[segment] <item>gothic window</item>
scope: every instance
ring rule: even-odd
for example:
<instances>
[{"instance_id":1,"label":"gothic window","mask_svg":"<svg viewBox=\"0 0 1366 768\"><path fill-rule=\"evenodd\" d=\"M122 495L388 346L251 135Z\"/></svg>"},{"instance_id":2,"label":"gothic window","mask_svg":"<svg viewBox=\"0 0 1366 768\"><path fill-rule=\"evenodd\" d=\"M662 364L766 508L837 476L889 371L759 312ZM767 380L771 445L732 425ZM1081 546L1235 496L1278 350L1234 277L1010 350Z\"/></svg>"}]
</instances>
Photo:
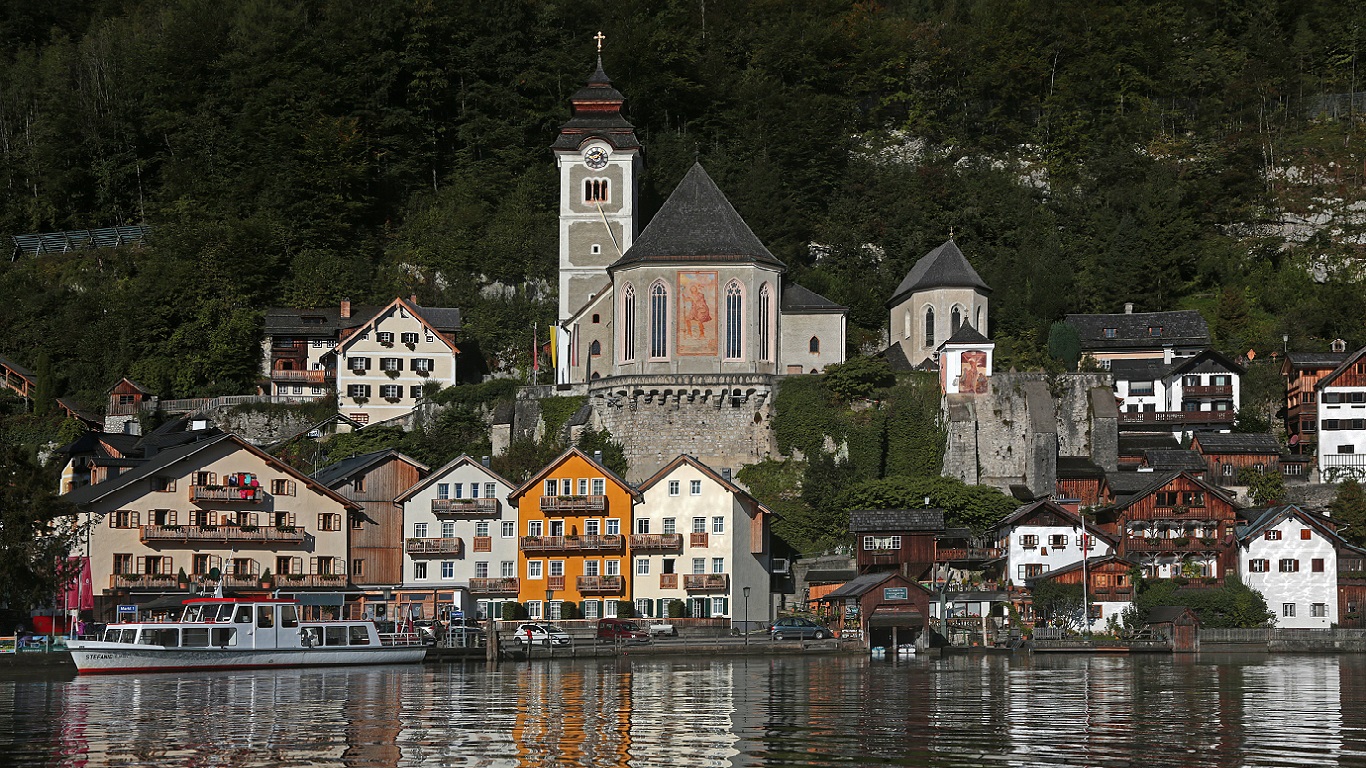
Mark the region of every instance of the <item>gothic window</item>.
<instances>
[{"instance_id":1,"label":"gothic window","mask_svg":"<svg viewBox=\"0 0 1366 768\"><path fill-rule=\"evenodd\" d=\"M985 335L986 331L982 328L982 309L979 305L975 311L975 317L974 326L977 331Z\"/></svg>"},{"instance_id":2,"label":"gothic window","mask_svg":"<svg viewBox=\"0 0 1366 768\"><path fill-rule=\"evenodd\" d=\"M904 314L904 323L903 338L908 339L912 337L912 327L913 323L912 318L912 314L909 309Z\"/></svg>"},{"instance_id":3,"label":"gothic window","mask_svg":"<svg viewBox=\"0 0 1366 768\"><path fill-rule=\"evenodd\" d=\"M599 340L593 340L590 345L589 351L590 355L595 357L601 355L601 344Z\"/></svg>"},{"instance_id":4,"label":"gothic window","mask_svg":"<svg viewBox=\"0 0 1366 768\"><path fill-rule=\"evenodd\" d=\"M738 359L742 357L743 305L743 296L740 284L733 280L726 287L726 334L725 357L729 359Z\"/></svg>"},{"instance_id":5,"label":"gothic window","mask_svg":"<svg viewBox=\"0 0 1366 768\"><path fill-rule=\"evenodd\" d=\"M951 310L950 336L958 331L961 325L961 319L962 315L960 306L954 305Z\"/></svg>"},{"instance_id":6,"label":"gothic window","mask_svg":"<svg viewBox=\"0 0 1366 768\"><path fill-rule=\"evenodd\" d=\"M586 179L584 183L584 198L585 202L594 203L609 202L609 181L605 179Z\"/></svg>"},{"instance_id":7,"label":"gothic window","mask_svg":"<svg viewBox=\"0 0 1366 768\"><path fill-rule=\"evenodd\" d=\"M820 341L818 337L812 336L809 341L809 351L813 354L819 354L820 350Z\"/></svg>"},{"instance_id":8,"label":"gothic window","mask_svg":"<svg viewBox=\"0 0 1366 768\"><path fill-rule=\"evenodd\" d=\"M667 341L669 312L668 305L668 294L667 289L662 282L657 282L650 288L650 358L666 358L668 354L668 345Z\"/></svg>"},{"instance_id":9,"label":"gothic window","mask_svg":"<svg viewBox=\"0 0 1366 768\"><path fill-rule=\"evenodd\" d=\"M635 358L636 303L634 287L628 283L623 287L622 298L622 362L633 362Z\"/></svg>"},{"instance_id":10,"label":"gothic window","mask_svg":"<svg viewBox=\"0 0 1366 768\"><path fill-rule=\"evenodd\" d=\"M935 347L935 322L934 311L932 307L926 307L925 316L924 347Z\"/></svg>"},{"instance_id":11,"label":"gothic window","mask_svg":"<svg viewBox=\"0 0 1366 768\"><path fill-rule=\"evenodd\" d=\"M769 285L765 283L760 287L759 298L759 357L761 361L768 361L772 360L771 349L772 328L771 295Z\"/></svg>"}]
</instances>

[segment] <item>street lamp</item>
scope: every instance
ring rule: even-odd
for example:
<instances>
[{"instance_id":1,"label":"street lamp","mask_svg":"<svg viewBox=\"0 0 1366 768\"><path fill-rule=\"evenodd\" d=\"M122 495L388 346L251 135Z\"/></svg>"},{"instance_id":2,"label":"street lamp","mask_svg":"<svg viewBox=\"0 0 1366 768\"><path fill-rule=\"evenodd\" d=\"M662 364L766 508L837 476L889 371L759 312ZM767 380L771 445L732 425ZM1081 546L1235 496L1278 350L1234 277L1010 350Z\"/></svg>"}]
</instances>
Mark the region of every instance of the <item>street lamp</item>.
<instances>
[{"instance_id":1,"label":"street lamp","mask_svg":"<svg viewBox=\"0 0 1366 768\"><path fill-rule=\"evenodd\" d=\"M744 613L742 619L742 630L744 633L744 645L747 646L748 644L747 619L748 621L748 601L751 589L751 586L745 586L742 590L744 598Z\"/></svg>"}]
</instances>

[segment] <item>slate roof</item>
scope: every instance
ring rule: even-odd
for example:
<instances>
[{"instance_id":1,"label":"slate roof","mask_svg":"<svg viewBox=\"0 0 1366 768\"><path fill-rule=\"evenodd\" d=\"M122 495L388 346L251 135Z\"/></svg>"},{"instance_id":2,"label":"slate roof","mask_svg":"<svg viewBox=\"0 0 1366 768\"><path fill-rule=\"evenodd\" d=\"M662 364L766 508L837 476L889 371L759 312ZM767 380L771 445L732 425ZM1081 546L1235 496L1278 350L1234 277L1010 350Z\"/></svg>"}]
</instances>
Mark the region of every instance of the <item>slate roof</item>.
<instances>
[{"instance_id":1,"label":"slate roof","mask_svg":"<svg viewBox=\"0 0 1366 768\"><path fill-rule=\"evenodd\" d=\"M806 583L811 584L829 584L846 582L857 577L858 574L856 570L845 570L825 569L813 570L807 572L805 579Z\"/></svg>"},{"instance_id":2,"label":"slate roof","mask_svg":"<svg viewBox=\"0 0 1366 768\"><path fill-rule=\"evenodd\" d=\"M355 473L380 463L391 457L396 457L409 462L424 471L428 469L425 465L391 448L350 457L321 468L311 476L314 480L330 488L342 481L349 480Z\"/></svg>"},{"instance_id":3,"label":"slate roof","mask_svg":"<svg viewBox=\"0 0 1366 768\"><path fill-rule=\"evenodd\" d=\"M875 572L861 575L846 582L841 586L820 598L821 602L850 597L859 597L863 595L892 578L899 576L899 571L886 571L884 572Z\"/></svg>"},{"instance_id":4,"label":"slate roof","mask_svg":"<svg viewBox=\"0 0 1366 768\"><path fill-rule=\"evenodd\" d=\"M1351 353L1332 371L1321 378L1315 385L1315 390L1322 390L1332 384L1337 377L1348 370L1360 360L1364 356L1366 356L1366 346Z\"/></svg>"},{"instance_id":5,"label":"slate roof","mask_svg":"<svg viewBox=\"0 0 1366 768\"><path fill-rule=\"evenodd\" d=\"M924 531L938 532L945 530L944 510L935 508L925 508L912 510L859 510L850 513L850 531L854 533L873 532Z\"/></svg>"},{"instance_id":6,"label":"slate roof","mask_svg":"<svg viewBox=\"0 0 1366 768\"><path fill-rule=\"evenodd\" d=\"M695 163L673 191L659 211L623 256L610 266L609 271L636 264L652 262L676 263L680 262L759 263L785 270L785 265L768 251L699 163Z\"/></svg>"},{"instance_id":7,"label":"slate roof","mask_svg":"<svg viewBox=\"0 0 1366 768\"><path fill-rule=\"evenodd\" d=\"M1157 346L1210 346L1210 332L1206 322L1199 312L1192 310L1179 311L1108 314L1068 314L1064 320L1078 331L1083 351L1139 349L1147 349ZM1104 331L1108 328L1115 328L1115 337L1107 338ZM1161 328L1160 335L1151 335L1149 328Z\"/></svg>"},{"instance_id":8,"label":"slate roof","mask_svg":"<svg viewBox=\"0 0 1366 768\"><path fill-rule=\"evenodd\" d=\"M331 307L302 309L276 307L267 309L265 317L265 335L270 336L335 336L339 330L356 327L365 323L383 306L353 305L349 318L340 318L340 307L335 306ZM322 319L311 323L304 323L305 317Z\"/></svg>"},{"instance_id":9,"label":"slate roof","mask_svg":"<svg viewBox=\"0 0 1366 768\"><path fill-rule=\"evenodd\" d=\"M959 328L944 344L940 346L940 349L949 344L987 344L991 343L988 339L975 329L968 323L963 323Z\"/></svg>"},{"instance_id":10,"label":"slate roof","mask_svg":"<svg viewBox=\"0 0 1366 768\"><path fill-rule=\"evenodd\" d=\"M1079 560L1068 565L1047 571L1036 577L1026 579L1026 583L1031 585L1038 582L1054 578L1059 575L1081 570L1083 565L1083 561ZM1100 555L1087 558L1085 562L1088 569L1092 569L1110 562L1116 562L1124 564L1131 564L1131 560L1116 554ZM1100 538L1099 533L1088 528L1087 535L1095 535ZM1113 545L1115 540L1110 540Z\"/></svg>"},{"instance_id":11,"label":"slate roof","mask_svg":"<svg viewBox=\"0 0 1366 768\"><path fill-rule=\"evenodd\" d=\"M1129 432L1120 434L1118 440L1119 454L1128 456L1141 455L1146 449L1180 449L1180 443L1170 432L1156 433Z\"/></svg>"},{"instance_id":12,"label":"slate roof","mask_svg":"<svg viewBox=\"0 0 1366 768\"><path fill-rule=\"evenodd\" d=\"M986 292L991 290L974 269L953 240L949 240L919 259L898 286L887 303L888 307L894 306L906 296L919 291L941 287L970 287Z\"/></svg>"},{"instance_id":13,"label":"slate roof","mask_svg":"<svg viewBox=\"0 0 1366 768\"><path fill-rule=\"evenodd\" d=\"M1146 489L1160 479L1164 483L1175 476L1176 472L1142 472L1121 470L1107 474L1107 481L1113 493L1117 496L1130 496Z\"/></svg>"},{"instance_id":14,"label":"slate roof","mask_svg":"<svg viewBox=\"0 0 1366 768\"><path fill-rule=\"evenodd\" d=\"M842 313L847 312L848 308L840 305L795 283L789 283L783 288L780 304L780 312L786 314L829 313Z\"/></svg>"},{"instance_id":15,"label":"slate roof","mask_svg":"<svg viewBox=\"0 0 1366 768\"><path fill-rule=\"evenodd\" d=\"M1202 432L1195 435L1193 442L1202 454L1264 454L1279 455L1282 450L1279 442L1274 435L1267 433L1228 433Z\"/></svg>"},{"instance_id":16,"label":"slate roof","mask_svg":"<svg viewBox=\"0 0 1366 768\"><path fill-rule=\"evenodd\" d=\"M1206 463L1201 455L1195 451L1187 450L1150 449L1145 452L1146 464L1157 472L1188 469L1198 471L1205 471L1207 467Z\"/></svg>"},{"instance_id":17,"label":"slate roof","mask_svg":"<svg viewBox=\"0 0 1366 768\"><path fill-rule=\"evenodd\" d=\"M211 438L179 446L159 453L152 459L122 473L109 478L97 484L82 486L71 491L60 498L76 506L96 501L139 480L144 479L192 454L232 438L225 433Z\"/></svg>"},{"instance_id":18,"label":"slate roof","mask_svg":"<svg viewBox=\"0 0 1366 768\"><path fill-rule=\"evenodd\" d=\"M1085 457L1060 457L1056 461L1056 475L1060 479L1105 478L1106 474L1104 469Z\"/></svg>"},{"instance_id":19,"label":"slate roof","mask_svg":"<svg viewBox=\"0 0 1366 768\"><path fill-rule=\"evenodd\" d=\"M1346 352L1330 352L1324 353L1312 352L1287 353L1286 358L1293 368L1334 368L1341 364L1350 353Z\"/></svg>"},{"instance_id":20,"label":"slate roof","mask_svg":"<svg viewBox=\"0 0 1366 768\"><path fill-rule=\"evenodd\" d=\"M637 148L641 146L634 132L634 126L620 113L625 97L612 86L599 57L595 71L589 76L587 84L570 97L572 113L571 119L562 125L560 133L552 145L552 149L563 150L575 150L590 138L600 138L618 149Z\"/></svg>"},{"instance_id":21,"label":"slate roof","mask_svg":"<svg viewBox=\"0 0 1366 768\"><path fill-rule=\"evenodd\" d=\"M1171 370L1172 365L1165 363L1159 358L1133 360L1129 359L1112 360L1109 369L1116 381L1159 381L1165 378Z\"/></svg>"}]
</instances>

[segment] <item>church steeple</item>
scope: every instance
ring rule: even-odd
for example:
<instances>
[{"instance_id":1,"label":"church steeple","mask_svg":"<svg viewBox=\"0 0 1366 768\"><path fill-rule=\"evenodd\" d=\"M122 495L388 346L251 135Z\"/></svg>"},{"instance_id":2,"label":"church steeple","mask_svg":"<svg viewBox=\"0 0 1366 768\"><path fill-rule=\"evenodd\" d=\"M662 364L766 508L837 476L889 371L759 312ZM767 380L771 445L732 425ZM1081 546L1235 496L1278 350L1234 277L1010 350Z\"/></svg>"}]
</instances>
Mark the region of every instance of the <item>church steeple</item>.
<instances>
[{"instance_id":1,"label":"church steeple","mask_svg":"<svg viewBox=\"0 0 1366 768\"><path fill-rule=\"evenodd\" d=\"M616 149L639 148L640 144L634 133L634 126L621 114L625 98L612 84L603 67L601 53L601 32L598 38L599 51L596 68L589 77L586 85L570 97L572 118L561 126L561 131L552 149L559 150L580 148L584 142L594 137L603 139Z\"/></svg>"}]
</instances>

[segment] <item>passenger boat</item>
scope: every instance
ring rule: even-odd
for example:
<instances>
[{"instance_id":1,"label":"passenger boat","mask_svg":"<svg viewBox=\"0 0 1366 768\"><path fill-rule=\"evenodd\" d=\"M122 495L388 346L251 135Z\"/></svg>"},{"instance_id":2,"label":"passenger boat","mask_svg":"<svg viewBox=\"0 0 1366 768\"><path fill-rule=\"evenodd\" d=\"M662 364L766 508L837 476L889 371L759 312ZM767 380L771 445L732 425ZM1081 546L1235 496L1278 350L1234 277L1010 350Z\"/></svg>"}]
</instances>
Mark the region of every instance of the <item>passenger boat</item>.
<instances>
[{"instance_id":1,"label":"passenger boat","mask_svg":"<svg viewBox=\"0 0 1366 768\"><path fill-rule=\"evenodd\" d=\"M298 601L285 599L202 597L185 600L180 618L171 621L110 624L99 639L70 640L67 644L79 673L86 674L408 663L422 661L427 650L416 632L381 633L373 620L314 621L302 620Z\"/></svg>"}]
</instances>

